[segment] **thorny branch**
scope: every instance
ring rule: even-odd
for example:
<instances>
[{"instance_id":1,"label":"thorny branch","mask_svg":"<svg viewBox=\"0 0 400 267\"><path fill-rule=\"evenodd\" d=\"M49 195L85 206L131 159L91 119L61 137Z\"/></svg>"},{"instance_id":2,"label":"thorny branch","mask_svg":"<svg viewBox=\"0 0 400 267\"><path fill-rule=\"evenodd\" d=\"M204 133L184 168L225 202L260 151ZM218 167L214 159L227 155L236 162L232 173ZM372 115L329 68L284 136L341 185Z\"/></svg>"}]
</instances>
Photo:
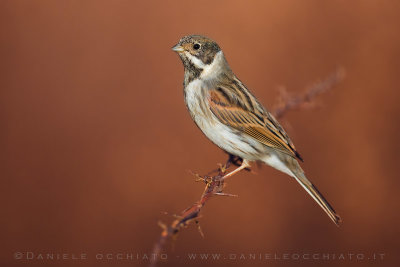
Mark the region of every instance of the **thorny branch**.
<instances>
[{"instance_id":1,"label":"thorny branch","mask_svg":"<svg viewBox=\"0 0 400 267\"><path fill-rule=\"evenodd\" d=\"M194 174L198 177L198 181L203 181L206 185L202 195L199 200L181 213L169 226L159 222L159 224L162 229L161 235L159 239L154 245L152 253L154 255L159 255L167 242L168 238L176 236L181 229L187 226L192 222L196 222L201 235L203 234L198 223L200 212L203 207L210 198L214 196L236 196L224 193L225 182L222 178L231 164L239 166L241 160L240 158L231 156L226 164L221 166L207 175L201 176ZM281 118L290 110L302 108L307 104L311 104L317 96L322 94L330 90L340 82L342 81L345 75L344 69L339 68L323 80L316 83L306 89L304 93L296 96L289 96L283 87L280 91L280 95L277 106L273 112L276 118ZM151 258L150 266L155 267L157 262L158 256ZM217 174L213 176L209 176L214 173Z\"/></svg>"},{"instance_id":2,"label":"thorny branch","mask_svg":"<svg viewBox=\"0 0 400 267\"><path fill-rule=\"evenodd\" d=\"M341 81L342 81L345 76L345 72L343 68L339 68L334 72L332 73L322 81L320 81L307 88L303 94L296 96L291 96L287 93L285 88L280 88L280 96L278 100L278 104L273 113L277 119L283 117L287 111L300 108L312 103L315 97L324 93L330 90Z\"/></svg>"}]
</instances>

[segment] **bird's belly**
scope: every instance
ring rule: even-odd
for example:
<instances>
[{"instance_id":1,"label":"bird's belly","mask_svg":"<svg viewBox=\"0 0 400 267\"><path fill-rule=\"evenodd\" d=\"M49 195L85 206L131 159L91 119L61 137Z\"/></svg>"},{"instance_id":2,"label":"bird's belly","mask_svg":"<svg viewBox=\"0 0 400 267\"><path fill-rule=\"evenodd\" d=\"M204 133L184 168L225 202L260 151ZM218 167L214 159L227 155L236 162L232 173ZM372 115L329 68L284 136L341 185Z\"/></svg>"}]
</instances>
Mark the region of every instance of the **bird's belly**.
<instances>
[{"instance_id":1,"label":"bird's belly","mask_svg":"<svg viewBox=\"0 0 400 267\"><path fill-rule=\"evenodd\" d=\"M214 115L209 108L205 93L200 90L204 89L194 81L188 85L185 96L186 98L186 104L193 119L197 125L202 131L212 142L225 151L229 153L251 161L259 160L260 153L262 153L264 146L249 136L239 132L239 131L220 122Z\"/></svg>"},{"instance_id":2,"label":"bird's belly","mask_svg":"<svg viewBox=\"0 0 400 267\"><path fill-rule=\"evenodd\" d=\"M215 144L225 151L229 153L251 161L257 160L260 153L260 147L258 150L257 147L261 145L256 143L239 132L219 122L212 121L212 123L206 122L204 118L198 117L195 121L204 134Z\"/></svg>"}]
</instances>

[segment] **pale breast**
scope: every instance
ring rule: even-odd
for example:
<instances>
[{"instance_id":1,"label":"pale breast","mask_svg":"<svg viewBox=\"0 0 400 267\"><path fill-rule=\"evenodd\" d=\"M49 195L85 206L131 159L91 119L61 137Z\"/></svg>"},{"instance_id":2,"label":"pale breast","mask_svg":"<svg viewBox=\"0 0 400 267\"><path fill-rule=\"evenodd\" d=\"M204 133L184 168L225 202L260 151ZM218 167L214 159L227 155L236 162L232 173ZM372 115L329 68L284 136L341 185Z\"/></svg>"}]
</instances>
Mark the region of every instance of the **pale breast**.
<instances>
[{"instance_id":1,"label":"pale breast","mask_svg":"<svg viewBox=\"0 0 400 267\"><path fill-rule=\"evenodd\" d=\"M208 92L206 84L201 79L196 79L188 84L185 89L185 101L188 109L193 119L197 125L208 138L215 144L227 152L245 159L252 160L256 160L260 152L263 148L260 144L250 137L242 134L238 131L220 122L211 111L208 104Z\"/></svg>"}]
</instances>

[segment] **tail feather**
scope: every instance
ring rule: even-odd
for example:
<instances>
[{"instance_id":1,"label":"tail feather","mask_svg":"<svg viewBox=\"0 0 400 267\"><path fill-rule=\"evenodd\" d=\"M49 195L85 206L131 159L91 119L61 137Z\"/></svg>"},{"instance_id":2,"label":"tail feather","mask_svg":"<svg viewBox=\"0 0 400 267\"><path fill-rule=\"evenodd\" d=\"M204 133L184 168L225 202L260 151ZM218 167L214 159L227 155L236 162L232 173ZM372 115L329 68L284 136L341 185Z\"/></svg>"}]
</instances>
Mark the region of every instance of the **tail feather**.
<instances>
[{"instance_id":1,"label":"tail feather","mask_svg":"<svg viewBox=\"0 0 400 267\"><path fill-rule=\"evenodd\" d=\"M276 154L268 155L263 161L267 164L295 178L297 181L328 215L334 223L338 226L341 221L341 218L318 190L307 178L297 160L291 156L281 153Z\"/></svg>"},{"instance_id":2,"label":"tail feather","mask_svg":"<svg viewBox=\"0 0 400 267\"><path fill-rule=\"evenodd\" d=\"M306 177L302 171L300 172L296 172L294 176L294 177L299 183L307 192L319 205L327 214L336 225L338 226L341 221L341 217L337 214L333 208L318 190Z\"/></svg>"}]
</instances>

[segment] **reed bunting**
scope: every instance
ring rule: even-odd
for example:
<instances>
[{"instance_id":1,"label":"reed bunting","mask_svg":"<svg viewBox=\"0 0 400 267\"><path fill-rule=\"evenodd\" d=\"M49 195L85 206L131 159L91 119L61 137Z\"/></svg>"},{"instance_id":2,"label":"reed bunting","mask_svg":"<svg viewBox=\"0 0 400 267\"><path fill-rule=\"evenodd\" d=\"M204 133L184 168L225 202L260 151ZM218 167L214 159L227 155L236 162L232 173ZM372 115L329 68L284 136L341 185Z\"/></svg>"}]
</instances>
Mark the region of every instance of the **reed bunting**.
<instances>
[{"instance_id":1,"label":"reed bunting","mask_svg":"<svg viewBox=\"0 0 400 267\"><path fill-rule=\"evenodd\" d=\"M184 36L172 49L180 56L184 66L184 100L192 118L197 125L208 138L232 157L239 157L242 163L239 167L224 176L226 178L250 166L249 162L256 161L261 161L293 177L311 196L327 214L337 226L341 220L339 216L318 190L306 177L297 160L302 159L286 132L278 122L260 103L256 98L235 75L229 66L219 45L214 41L206 37L198 35Z\"/></svg>"}]
</instances>

